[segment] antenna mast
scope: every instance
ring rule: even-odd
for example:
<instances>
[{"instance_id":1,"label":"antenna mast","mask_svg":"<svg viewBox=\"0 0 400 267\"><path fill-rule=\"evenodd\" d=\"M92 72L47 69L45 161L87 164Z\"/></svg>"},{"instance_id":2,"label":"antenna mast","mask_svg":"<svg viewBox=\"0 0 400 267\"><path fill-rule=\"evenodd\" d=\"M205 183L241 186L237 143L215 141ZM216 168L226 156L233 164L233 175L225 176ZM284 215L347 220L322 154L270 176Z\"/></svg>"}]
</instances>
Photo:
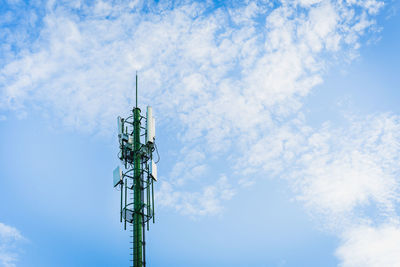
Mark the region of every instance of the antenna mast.
<instances>
[{"instance_id":1,"label":"antenna mast","mask_svg":"<svg viewBox=\"0 0 400 267\"><path fill-rule=\"evenodd\" d=\"M118 166L114 171L114 187L119 186L121 192L120 215L120 221L124 220L124 230L128 222L132 227L132 243L131 252L132 257L133 267L146 267L145 240L145 228L149 229L149 222L152 218L154 224L154 181L157 181L157 166L153 158L153 153L156 149L155 142L155 120L152 114L152 108L147 106L146 118L141 115L141 111L138 107L138 77L136 72L136 105L132 111L132 115L126 118L118 117L118 134L120 151L119 158L124 165L123 170ZM141 127L141 120L145 121L145 127ZM145 129L144 135L140 133L142 129Z\"/></svg>"}]
</instances>

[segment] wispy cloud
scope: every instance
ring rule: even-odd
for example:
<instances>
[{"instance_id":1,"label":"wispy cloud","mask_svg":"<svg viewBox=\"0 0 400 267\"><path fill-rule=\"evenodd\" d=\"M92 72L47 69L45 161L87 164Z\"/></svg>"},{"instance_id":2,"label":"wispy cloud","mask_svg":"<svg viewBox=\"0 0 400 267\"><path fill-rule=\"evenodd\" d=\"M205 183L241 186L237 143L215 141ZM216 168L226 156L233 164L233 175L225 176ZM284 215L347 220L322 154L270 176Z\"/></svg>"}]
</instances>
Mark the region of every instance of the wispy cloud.
<instances>
[{"instance_id":1,"label":"wispy cloud","mask_svg":"<svg viewBox=\"0 0 400 267\"><path fill-rule=\"evenodd\" d=\"M359 36L373 23L368 14L375 1L339 3L329 1L295 2L272 5L263 1L210 11L211 5L198 3L169 5L163 4L148 6L144 3L117 5L107 1L99 1L92 5L81 2L64 3L48 2L45 10L31 11L33 17L45 13L37 25L38 32L27 36L37 36L32 42L19 47L19 53L11 60L5 60L0 73L0 81L2 85L0 108L23 112L27 106L39 106L45 112L53 112L65 125L86 131L111 131L115 116L130 106L133 96L132 90L134 71L140 70L141 87L145 89L140 100L144 103L152 100L165 118L171 120L179 113L178 122L187 128L182 137L193 141L202 131L212 148L232 133L240 133L246 129L253 129L266 122L271 115L284 115L292 112L301 106L296 97L304 95L316 84L321 82L321 72L326 67L324 53L338 52L353 53L358 46Z\"/></svg>"},{"instance_id":2,"label":"wispy cloud","mask_svg":"<svg viewBox=\"0 0 400 267\"><path fill-rule=\"evenodd\" d=\"M16 266L16 262L18 261L18 251L16 246L18 241L26 240L17 229L11 226L6 225L0 222L0 262L3 266L8 267L12 267Z\"/></svg>"},{"instance_id":3,"label":"wispy cloud","mask_svg":"<svg viewBox=\"0 0 400 267\"><path fill-rule=\"evenodd\" d=\"M400 181L399 177L400 169L399 161L400 157L400 120L398 116L387 114L380 114L363 118L352 118L348 121L350 126L345 129L333 129L328 124L320 130L312 133L306 140L308 150L301 155L292 178L298 194L298 199L303 202L313 216L322 221L322 226L337 234L341 240L341 244L336 253L341 261L341 266L397 266L400 261L400 248L398 244L400 240L399 231L399 219L398 210L400 199Z\"/></svg>"},{"instance_id":4,"label":"wispy cloud","mask_svg":"<svg viewBox=\"0 0 400 267\"><path fill-rule=\"evenodd\" d=\"M399 177L400 165L398 164L400 157L400 121L397 116L386 114L381 114L365 118L349 120L349 128L343 129L333 129L327 125L319 131L313 133L308 137L305 145L308 149L303 153L298 161L300 165L295 173L299 189L301 193L299 198L309 206L321 213L325 214L336 227L348 221L353 222L356 217L358 221L363 217L376 220L381 216L387 216L391 218L396 215L395 207L400 199ZM373 218L368 216L368 210L359 209L375 205L379 212L373 214Z\"/></svg>"},{"instance_id":5,"label":"wispy cloud","mask_svg":"<svg viewBox=\"0 0 400 267\"><path fill-rule=\"evenodd\" d=\"M353 116L347 117L345 126L336 127L329 123L323 124L320 129L308 128L300 117L276 129L267 136L254 143L240 161L245 163L237 168L244 175L262 171L286 179L292 187L298 201L302 202L311 216L318 221L321 228L337 235L341 242L336 254L341 261L341 266L397 266L399 262L398 255L400 247L391 245L400 241L398 237L400 190L400 164L400 118L396 115L387 113L365 116L367 117Z\"/></svg>"},{"instance_id":6,"label":"wispy cloud","mask_svg":"<svg viewBox=\"0 0 400 267\"><path fill-rule=\"evenodd\" d=\"M157 193L157 201L161 207L173 207L176 211L194 218L200 215L215 215L220 213L223 208L222 202L229 200L234 196L235 192L228 180L226 176L221 176L215 183L207 186L204 186L200 192L177 191L168 181L162 181L160 190Z\"/></svg>"}]
</instances>

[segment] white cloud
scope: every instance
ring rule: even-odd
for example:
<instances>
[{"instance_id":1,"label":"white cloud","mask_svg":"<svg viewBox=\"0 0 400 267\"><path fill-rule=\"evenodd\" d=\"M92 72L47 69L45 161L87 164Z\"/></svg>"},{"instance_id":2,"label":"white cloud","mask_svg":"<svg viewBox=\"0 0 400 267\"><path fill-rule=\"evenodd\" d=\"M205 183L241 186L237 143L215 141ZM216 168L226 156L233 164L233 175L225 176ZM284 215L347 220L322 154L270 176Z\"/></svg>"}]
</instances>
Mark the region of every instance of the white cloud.
<instances>
[{"instance_id":1,"label":"white cloud","mask_svg":"<svg viewBox=\"0 0 400 267\"><path fill-rule=\"evenodd\" d=\"M196 192L178 191L173 188L170 183L162 180L160 190L157 192L156 197L157 203L162 207L174 207L174 209L182 214L190 216L194 218L200 215L215 215L220 213L223 208L222 202L229 200L235 195L235 191L229 183L226 176L221 176L214 184L203 187L200 192Z\"/></svg>"},{"instance_id":2,"label":"white cloud","mask_svg":"<svg viewBox=\"0 0 400 267\"><path fill-rule=\"evenodd\" d=\"M342 230L346 223L368 218L367 209L372 206L377 206L379 217L392 218L397 215L395 209L400 199L399 174L400 168L398 164L400 157L400 119L397 115L385 114L378 114L365 117L348 117L346 126L339 128L326 123L319 129L308 128L301 116L287 123L275 128L266 136L253 143L238 161L237 169L244 175L250 175L261 170L288 179L298 194L298 199L315 214L324 216L331 226L336 229Z\"/></svg>"},{"instance_id":3,"label":"white cloud","mask_svg":"<svg viewBox=\"0 0 400 267\"><path fill-rule=\"evenodd\" d=\"M324 214L331 225L341 230L343 226L349 223L358 223L365 218L377 220L382 217L389 218L396 216L395 209L400 199L399 177L400 167L398 163L400 158L400 121L398 117L386 114L382 114L360 119L349 119L350 128L344 129L333 129L327 126L320 131L313 133L308 137L304 146L308 149L300 154L297 169L293 174L300 194L299 198L309 207L315 211ZM371 218L364 212L371 206L377 206L378 212Z\"/></svg>"},{"instance_id":4,"label":"white cloud","mask_svg":"<svg viewBox=\"0 0 400 267\"><path fill-rule=\"evenodd\" d=\"M132 6L117 5L107 1L100 1L94 7L84 2L65 4L52 2L47 5L38 37L28 47L24 47L15 59L7 61L0 70L0 108L13 110L24 115L27 108L33 106L40 109L65 125L82 131L107 133L113 130L116 116L125 112L133 102L134 73L138 69L140 73L140 103L152 103L162 127L168 125L175 129L179 129L178 140L183 148L170 173L174 186L184 185L183 179L199 179L208 168L203 161L212 154L222 155L233 149L245 155L253 147L267 145L271 132L278 132L281 124L301 108L301 99L317 84L321 83L327 54L353 51L351 45L356 45L365 28L373 22L367 14L355 7L366 7L362 2L346 3L327 1L308 3L304 9L298 9L296 2L283 2L275 8L261 1L208 12L207 4L178 4L171 8L160 6L146 6L150 11L146 13L139 12L146 3L138 3ZM266 157L275 161L279 148L275 147ZM189 155L204 155L195 161ZM213 179L203 179L205 187ZM229 162L233 163L238 160L230 156ZM76 8L80 8L80 18L76 13ZM285 157L292 157L289 152Z\"/></svg>"},{"instance_id":5,"label":"white cloud","mask_svg":"<svg viewBox=\"0 0 400 267\"><path fill-rule=\"evenodd\" d=\"M74 4L49 4L37 39L26 45L14 60L9 60L0 71L0 81L3 85L0 95L0 108L22 111L28 106L37 105L61 118L64 125L85 131L110 132L116 115L128 109L133 97L134 71L140 70L141 102L155 102L164 120L175 118L177 112L182 113L180 122L187 127L185 137L195 139L196 133L205 134L212 147L224 138L245 128L253 129L263 122L260 118L266 116L288 114L298 109L301 104L293 105L295 95L304 95L316 84L321 82L321 72L324 67L323 52L336 51L346 43L356 45L358 36L364 28L372 23L368 16L353 11L353 6L329 1L324 1L298 12L295 4L285 3L272 10L268 4L252 2L246 6L231 7L225 12L222 8L208 14L206 4L179 4L170 10L151 5L149 13L141 13L142 2L133 7L117 5L107 1L99 1L94 7L84 3ZM79 5L82 18L75 13ZM362 5L359 1L353 5Z\"/></svg>"},{"instance_id":6,"label":"white cloud","mask_svg":"<svg viewBox=\"0 0 400 267\"><path fill-rule=\"evenodd\" d=\"M377 267L383 266L392 267L400 266L400 229L398 223L391 223L378 226L362 225L353 228L347 231L343 235L343 240L341 246L337 249L336 254L341 261L340 266L347 267L356 267L360 266Z\"/></svg>"},{"instance_id":7,"label":"white cloud","mask_svg":"<svg viewBox=\"0 0 400 267\"><path fill-rule=\"evenodd\" d=\"M392 114L377 114L364 117L348 117L346 125L340 128L326 123L319 129L312 129L306 126L301 116L294 120L274 129L268 135L254 143L238 161L237 169L239 174L249 177L262 173L272 173L276 177L286 178L297 194L297 200L302 202L311 216L320 222L320 227L339 236L342 241L337 253L342 266L398 266L400 261L397 256L398 246L390 247L393 242L400 243L400 238L397 233L398 229L400 193L400 117ZM254 180L243 178L238 183L245 186L254 183Z\"/></svg>"},{"instance_id":8,"label":"white cloud","mask_svg":"<svg viewBox=\"0 0 400 267\"><path fill-rule=\"evenodd\" d=\"M0 262L2 266L9 267L15 267L15 264L18 260L18 253L16 245L16 242L26 240L17 229L13 227L4 224L0 222Z\"/></svg>"},{"instance_id":9,"label":"white cloud","mask_svg":"<svg viewBox=\"0 0 400 267\"><path fill-rule=\"evenodd\" d=\"M298 194L298 199L304 203L311 215L321 221L324 228L332 231L340 237L341 243L336 254L340 260L340 266L399 266L400 244L399 218L398 211L400 199L400 181L399 177L400 169L400 117L389 114L379 114L362 118L355 117L348 119L349 126L341 129L326 125L319 131L313 131L306 135L301 147L306 149L294 150L298 159L286 163L293 164L290 180Z\"/></svg>"}]
</instances>

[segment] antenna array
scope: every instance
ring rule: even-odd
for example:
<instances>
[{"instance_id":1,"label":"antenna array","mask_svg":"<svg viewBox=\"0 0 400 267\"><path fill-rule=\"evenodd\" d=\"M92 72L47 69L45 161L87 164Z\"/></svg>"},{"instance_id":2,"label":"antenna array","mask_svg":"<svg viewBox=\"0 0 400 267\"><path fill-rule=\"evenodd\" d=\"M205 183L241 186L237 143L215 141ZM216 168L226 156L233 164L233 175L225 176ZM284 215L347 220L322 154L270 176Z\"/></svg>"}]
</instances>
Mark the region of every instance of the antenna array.
<instances>
[{"instance_id":1,"label":"antenna array","mask_svg":"<svg viewBox=\"0 0 400 267\"><path fill-rule=\"evenodd\" d=\"M114 171L113 175L115 188L119 187L121 192L120 215L120 221L124 223L124 229L126 230L127 224L131 226L132 248L132 263L133 267L146 267L145 246L145 228L149 229L149 224L150 220L154 221L154 182L157 181L157 165L153 158L153 154L156 150L155 137L155 120L152 114L152 109L149 105L147 108L146 117L141 115L141 111L137 106L137 74L136 77L136 106L132 111L132 115L126 118L118 117L118 137L120 150L118 156L123 164L123 170L118 166Z\"/></svg>"}]
</instances>

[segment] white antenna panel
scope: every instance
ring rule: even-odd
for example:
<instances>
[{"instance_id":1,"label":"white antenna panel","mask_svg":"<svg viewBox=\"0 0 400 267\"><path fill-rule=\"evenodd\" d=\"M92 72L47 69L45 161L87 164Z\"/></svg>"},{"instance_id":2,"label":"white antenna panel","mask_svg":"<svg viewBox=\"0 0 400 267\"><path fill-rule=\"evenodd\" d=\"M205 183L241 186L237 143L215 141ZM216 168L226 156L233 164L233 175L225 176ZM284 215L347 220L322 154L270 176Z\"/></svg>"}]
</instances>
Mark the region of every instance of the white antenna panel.
<instances>
[{"instance_id":1,"label":"white antenna panel","mask_svg":"<svg viewBox=\"0 0 400 267\"><path fill-rule=\"evenodd\" d=\"M154 141L154 127L153 125L154 119L152 115L152 108L151 106L147 106L146 126L147 135L146 136L146 143L149 142L153 143Z\"/></svg>"},{"instance_id":2,"label":"white antenna panel","mask_svg":"<svg viewBox=\"0 0 400 267\"><path fill-rule=\"evenodd\" d=\"M115 188L120 182L121 182L123 177L122 178L123 174L122 176L122 171L119 166L118 167L114 169L113 174L113 184Z\"/></svg>"},{"instance_id":3,"label":"white antenna panel","mask_svg":"<svg viewBox=\"0 0 400 267\"><path fill-rule=\"evenodd\" d=\"M118 123L118 134L121 135L122 135L123 131L123 126L124 128L123 124L122 119L119 115L117 119Z\"/></svg>"},{"instance_id":4,"label":"white antenna panel","mask_svg":"<svg viewBox=\"0 0 400 267\"><path fill-rule=\"evenodd\" d=\"M156 182L157 180L157 167L156 163L152 160L150 166L150 173L152 177Z\"/></svg>"}]
</instances>

